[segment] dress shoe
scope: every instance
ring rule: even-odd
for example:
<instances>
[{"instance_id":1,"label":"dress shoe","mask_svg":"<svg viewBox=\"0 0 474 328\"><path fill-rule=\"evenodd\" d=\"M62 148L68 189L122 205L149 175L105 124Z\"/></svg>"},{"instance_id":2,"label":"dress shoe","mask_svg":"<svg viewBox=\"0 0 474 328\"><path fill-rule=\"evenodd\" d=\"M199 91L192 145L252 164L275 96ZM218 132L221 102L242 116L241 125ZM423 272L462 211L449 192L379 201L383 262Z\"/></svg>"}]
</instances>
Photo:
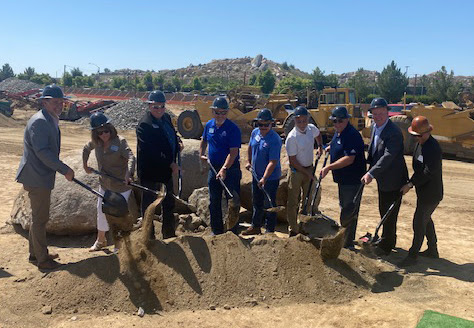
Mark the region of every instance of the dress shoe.
<instances>
[{"instance_id":1,"label":"dress shoe","mask_svg":"<svg viewBox=\"0 0 474 328\"><path fill-rule=\"evenodd\" d=\"M439 254L437 249L431 249L429 248L422 252L419 252L419 255L425 257L433 258L437 259L439 258Z\"/></svg>"},{"instance_id":2,"label":"dress shoe","mask_svg":"<svg viewBox=\"0 0 474 328\"><path fill-rule=\"evenodd\" d=\"M50 259L48 260L47 260L38 264L38 269L43 270L53 270L59 268L62 264L55 261L55 260Z\"/></svg>"},{"instance_id":3,"label":"dress shoe","mask_svg":"<svg viewBox=\"0 0 474 328\"><path fill-rule=\"evenodd\" d=\"M418 261L417 262L417 258L409 255L406 258L401 261L398 265L398 267L406 267L416 265Z\"/></svg>"},{"instance_id":4,"label":"dress shoe","mask_svg":"<svg viewBox=\"0 0 474 328\"><path fill-rule=\"evenodd\" d=\"M52 260L59 258L59 255L56 253L49 253L48 256L49 259ZM35 264L38 262L35 256L34 255L30 255L28 259L29 262Z\"/></svg>"},{"instance_id":5,"label":"dress shoe","mask_svg":"<svg viewBox=\"0 0 474 328\"><path fill-rule=\"evenodd\" d=\"M256 227L250 226L252 227L249 227L241 233L243 234L241 235L260 235L261 233L261 229L260 227Z\"/></svg>"},{"instance_id":6,"label":"dress shoe","mask_svg":"<svg viewBox=\"0 0 474 328\"><path fill-rule=\"evenodd\" d=\"M294 231L290 231L289 233L289 237L293 237L298 235L298 233Z\"/></svg>"}]
</instances>

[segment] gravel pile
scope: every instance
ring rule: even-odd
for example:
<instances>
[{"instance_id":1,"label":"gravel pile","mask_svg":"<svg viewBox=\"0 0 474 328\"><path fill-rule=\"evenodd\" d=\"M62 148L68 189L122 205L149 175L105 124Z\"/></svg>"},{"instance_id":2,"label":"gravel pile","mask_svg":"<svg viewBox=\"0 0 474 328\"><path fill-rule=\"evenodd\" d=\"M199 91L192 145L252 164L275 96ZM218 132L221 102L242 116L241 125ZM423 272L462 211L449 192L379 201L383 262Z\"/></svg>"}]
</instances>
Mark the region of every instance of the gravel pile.
<instances>
[{"instance_id":1,"label":"gravel pile","mask_svg":"<svg viewBox=\"0 0 474 328\"><path fill-rule=\"evenodd\" d=\"M33 89L37 89L42 88L42 86L33 82L25 80L21 80L13 77L5 79L1 82L0 83L0 91L5 91L13 93L15 93L27 91Z\"/></svg>"},{"instance_id":2,"label":"gravel pile","mask_svg":"<svg viewBox=\"0 0 474 328\"><path fill-rule=\"evenodd\" d=\"M115 106L111 107L105 111L105 115L112 120L112 124L118 129L123 130L128 130L135 129L138 122L142 117L148 109L148 105L142 101L138 99L130 99L125 101L117 103ZM171 117L175 117L175 114L174 114L168 110L166 110Z\"/></svg>"}]
</instances>

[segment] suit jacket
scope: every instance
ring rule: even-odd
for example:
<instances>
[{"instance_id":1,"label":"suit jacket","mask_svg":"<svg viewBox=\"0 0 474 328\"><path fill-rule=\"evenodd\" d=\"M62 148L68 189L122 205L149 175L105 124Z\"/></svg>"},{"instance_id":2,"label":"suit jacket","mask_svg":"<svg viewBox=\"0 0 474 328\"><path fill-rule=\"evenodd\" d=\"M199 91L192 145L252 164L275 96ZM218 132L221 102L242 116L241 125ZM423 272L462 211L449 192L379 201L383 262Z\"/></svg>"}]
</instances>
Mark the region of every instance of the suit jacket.
<instances>
[{"instance_id":1,"label":"suit jacket","mask_svg":"<svg viewBox=\"0 0 474 328\"><path fill-rule=\"evenodd\" d=\"M408 173L406 163L403 155L404 151L403 142L403 136L401 130L390 120L388 120L387 124L380 134L378 145L373 145L374 133L372 136L368 151L368 162L370 167L368 172L376 179L379 190L384 192L399 190L408 180ZM374 155L373 153L372 155L373 147L376 147Z\"/></svg>"},{"instance_id":2,"label":"suit jacket","mask_svg":"<svg viewBox=\"0 0 474 328\"><path fill-rule=\"evenodd\" d=\"M437 203L441 201L443 197L442 164L442 152L437 140L430 136L426 142L422 145L417 142L413 155L413 168L414 172L410 180L414 185L416 189L416 193L419 201L430 204Z\"/></svg>"},{"instance_id":3,"label":"suit jacket","mask_svg":"<svg viewBox=\"0 0 474 328\"><path fill-rule=\"evenodd\" d=\"M172 172L170 165L175 162L179 147L179 140L172 124L169 114L165 113L161 119L161 125L156 122L149 110L141 119L136 129L137 139L137 171L139 179L149 181L166 183L172 178ZM171 145L163 125L165 124L170 125L174 132L173 138L175 138L175 149L172 149Z\"/></svg>"},{"instance_id":4,"label":"suit jacket","mask_svg":"<svg viewBox=\"0 0 474 328\"><path fill-rule=\"evenodd\" d=\"M56 170L65 175L70 168L59 159L60 147L60 131L50 115L44 108L32 116L28 122L24 134L24 150L16 176L16 180L26 186L50 189L54 188Z\"/></svg>"}]
</instances>

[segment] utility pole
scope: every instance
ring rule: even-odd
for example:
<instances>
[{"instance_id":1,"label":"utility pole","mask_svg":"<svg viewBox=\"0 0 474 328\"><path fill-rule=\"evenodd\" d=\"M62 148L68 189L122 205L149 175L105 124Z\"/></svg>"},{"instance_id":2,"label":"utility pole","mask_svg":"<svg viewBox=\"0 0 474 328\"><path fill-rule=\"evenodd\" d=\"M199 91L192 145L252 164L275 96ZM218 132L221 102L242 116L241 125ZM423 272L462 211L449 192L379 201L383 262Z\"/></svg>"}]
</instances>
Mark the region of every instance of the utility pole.
<instances>
[{"instance_id":1,"label":"utility pole","mask_svg":"<svg viewBox=\"0 0 474 328\"><path fill-rule=\"evenodd\" d=\"M408 76L407 72L408 74L408 68L411 66L405 66L406 70L405 75Z\"/></svg>"},{"instance_id":2,"label":"utility pole","mask_svg":"<svg viewBox=\"0 0 474 328\"><path fill-rule=\"evenodd\" d=\"M414 96L416 96L417 90L417 74L415 74L414 85Z\"/></svg>"}]
</instances>

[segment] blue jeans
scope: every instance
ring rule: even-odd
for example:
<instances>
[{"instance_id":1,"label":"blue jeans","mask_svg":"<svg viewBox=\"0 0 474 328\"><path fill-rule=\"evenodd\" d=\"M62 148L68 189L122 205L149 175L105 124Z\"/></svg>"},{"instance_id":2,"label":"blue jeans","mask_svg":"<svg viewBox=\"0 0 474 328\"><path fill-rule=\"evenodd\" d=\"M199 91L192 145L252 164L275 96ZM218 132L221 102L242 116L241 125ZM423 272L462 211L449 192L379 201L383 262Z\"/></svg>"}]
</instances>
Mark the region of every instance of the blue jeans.
<instances>
[{"instance_id":1,"label":"blue jeans","mask_svg":"<svg viewBox=\"0 0 474 328\"><path fill-rule=\"evenodd\" d=\"M341 215L347 211L343 210L352 203L355 196L361 184L353 185L344 185L338 184L339 199L339 203L341 210ZM352 219L351 223L347 227L345 233L345 238L344 247L349 247L354 245L353 240L354 242L356 231L359 211L360 207L361 199L361 194L357 200L355 204L355 208L352 214ZM348 218L344 218L340 217L341 222L344 220L348 220Z\"/></svg>"},{"instance_id":2,"label":"blue jeans","mask_svg":"<svg viewBox=\"0 0 474 328\"><path fill-rule=\"evenodd\" d=\"M210 199L210 203L209 207L210 211L210 221L213 234L216 235L224 233L224 227L222 215L222 196L223 188L213 171L209 169L208 183ZM235 205L240 206L240 182L242 174L239 167L231 168L226 171L226 178L224 182L228 189L235 195L233 200ZM236 234L237 225L231 230ZM216 171L221 168L216 167ZM228 199L227 193L226 198Z\"/></svg>"},{"instance_id":3,"label":"blue jeans","mask_svg":"<svg viewBox=\"0 0 474 328\"><path fill-rule=\"evenodd\" d=\"M252 226L258 228L262 227L263 223L264 215L266 218L265 227L267 232L274 232L276 224L276 213L265 212L264 208L272 207L276 207L276 199L277 191L279 184L279 179L269 180L265 183L264 188L270 196L271 202L270 204L267 199L262 190L258 187L257 182L254 178L252 181L253 210L252 222Z\"/></svg>"}]
</instances>

